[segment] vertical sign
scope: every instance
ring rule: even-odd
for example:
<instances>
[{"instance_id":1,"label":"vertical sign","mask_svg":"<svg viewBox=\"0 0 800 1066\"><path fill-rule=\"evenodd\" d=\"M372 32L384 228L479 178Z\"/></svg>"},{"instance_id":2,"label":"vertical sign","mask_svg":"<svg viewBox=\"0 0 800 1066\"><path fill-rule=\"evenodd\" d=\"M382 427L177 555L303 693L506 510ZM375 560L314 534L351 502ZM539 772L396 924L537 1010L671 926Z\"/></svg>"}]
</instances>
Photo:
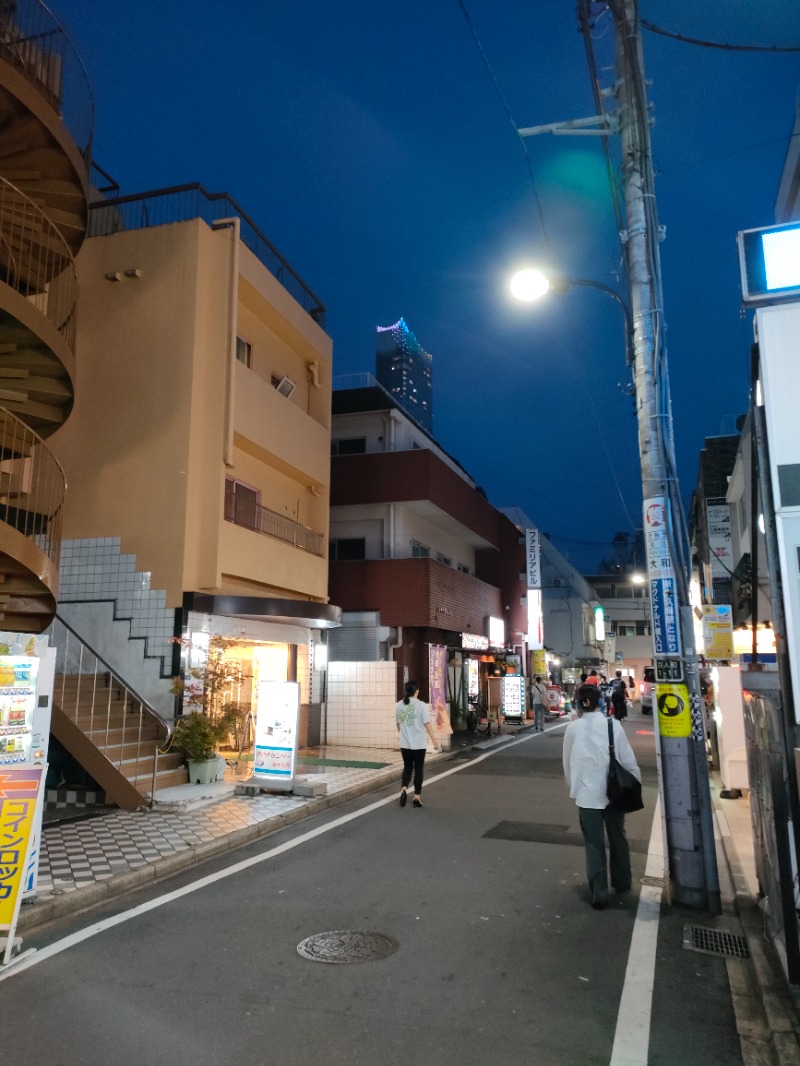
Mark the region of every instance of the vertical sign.
<instances>
[{"instance_id":1,"label":"vertical sign","mask_svg":"<svg viewBox=\"0 0 800 1066\"><path fill-rule=\"evenodd\" d=\"M712 499L707 502L706 512L707 524L707 536L710 555L710 562L712 578L723 578L730 577L733 570L731 522L729 504L723 499Z\"/></svg>"},{"instance_id":2,"label":"vertical sign","mask_svg":"<svg viewBox=\"0 0 800 1066\"><path fill-rule=\"evenodd\" d=\"M37 812L42 796L46 768L40 766L11 766L0 768L0 929L9 930L3 962L7 963L11 956L30 847L36 824Z\"/></svg>"},{"instance_id":3,"label":"vertical sign","mask_svg":"<svg viewBox=\"0 0 800 1066\"><path fill-rule=\"evenodd\" d=\"M681 656L681 643L674 573L669 549L667 504L664 497L655 497L644 500L644 527L650 592L654 650L656 656Z\"/></svg>"},{"instance_id":4,"label":"vertical sign","mask_svg":"<svg viewBox=\"0 0 800 1066\"><path fill-rule=\"evenodd\" d=\"M295 682L283 682L263 680L258 683L258 698L255 729L255 748L253 778L264 783L268 787L284 791L292 791L297 749L299 709L299 684Z\"/></svg>"},{"instance_id":5,"label":"vertical sign","mask_svg":"<svg viewBox=\"0 0 800 1066\"><path fill-rule=\"evenodd\" d=\"M543 614L542 589L529 589L527 593L528 625L527 640L530 650L543 650L544 646L543 639Z\"/></svg>"},{"instance_id":6,"label":"vertical sign","mask_svg":"<svg viewBox=\"0 0 800 1066\"><path fill-rule=\"evenodd\" d=\"M435 731L441 735L452 735L452 730L446 698L446 662L447 646L429 645L429 691L431 724Z\"/></svg>"},{"instance_id":7,"label":"vertical sign","mask_svg":"<svg viewBox=\"0 0 800 1066\"><path fill-rule=\"evenodd\" d=\"M525 530L526 548L527 589L541 589L540 539L540 534L538 529L529 529Z\"/></svg>"}]
</instances>

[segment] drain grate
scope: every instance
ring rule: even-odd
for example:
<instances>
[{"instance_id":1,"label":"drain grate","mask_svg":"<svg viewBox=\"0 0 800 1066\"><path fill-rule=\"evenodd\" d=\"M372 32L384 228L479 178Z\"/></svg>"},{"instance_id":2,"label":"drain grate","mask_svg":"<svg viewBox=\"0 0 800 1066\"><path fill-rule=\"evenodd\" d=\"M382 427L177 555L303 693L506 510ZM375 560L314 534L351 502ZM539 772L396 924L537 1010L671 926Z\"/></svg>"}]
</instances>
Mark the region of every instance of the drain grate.
<instances>
[{"instance_id":1,"label":"drain grate","mask_svg":"<svg viewBox=\"0 0 800 1066\"><path fill-rule=\"evenodd\" d=\"M656 877L648 875L644 875L640 880L642 885L650 887L663 888L665 884L665 881L663 877Z\"/></svg>"},{"instance_id":2,"label":"drain grate","mask_svg":"<svg viewBox=\"0 0 800 1066\"><path fill-rule=\"evenodd\" d=\"M372 961L384 958L398 950L400 944L394 938L376 932L344 931L333 931L313 935L300 942L297 946L298 955L312 961L335 964L351 964Z\"/></svg>"},{"instance_id":3,"label":"drain grate","mask_svg":"<svg viewBox=\"0 0 800 1066\"><path fill-rule=\"evenodd\" d=\"M684 929L684 948L708 954L744 959L750 957L745 938L741 935L732 933L728 931L688 925Z\"/></svg>"}]
</instances>

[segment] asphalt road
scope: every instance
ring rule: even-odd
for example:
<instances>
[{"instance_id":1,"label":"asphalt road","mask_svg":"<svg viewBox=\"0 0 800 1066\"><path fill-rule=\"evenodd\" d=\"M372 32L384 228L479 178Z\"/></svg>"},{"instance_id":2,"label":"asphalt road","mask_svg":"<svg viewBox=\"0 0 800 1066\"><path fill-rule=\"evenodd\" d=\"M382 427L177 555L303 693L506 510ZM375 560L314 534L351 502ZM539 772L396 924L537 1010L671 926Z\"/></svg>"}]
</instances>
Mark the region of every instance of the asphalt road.
<instances>
[{"instance_id":1,"label":"asphalt road","mask_svg":"<svg viewBox=\"0 0 800 1066\"><path fill-rule=\"evenodd\" d=\"M175 878L25 936L36 964L0 979L0 1065L5 1066L324 1066L473 1066L610 1064L617 1032L648 1024L650 1066L733 1066L741 1062L724 959L682 949L683 926L703 916L663 906L658 929L652 1009L647 974L634 977L634 1009L618 1019L657 791L651 719L636 716L625 725L644 771L646 810L628 817L635 891L602 913L589 906L576 808L567 797L560 766L563 726L552 724L543 736L530 733L486 751L465 753L426 781L424 809L398 808L395 789L352 802ZM312 935L336 930L379 932L397 940L398 950L381 960L346 965L310 961L297 954L297 943ZM646 1066L616 1055L613 1066Z\"/></svg>"}]
</instances>

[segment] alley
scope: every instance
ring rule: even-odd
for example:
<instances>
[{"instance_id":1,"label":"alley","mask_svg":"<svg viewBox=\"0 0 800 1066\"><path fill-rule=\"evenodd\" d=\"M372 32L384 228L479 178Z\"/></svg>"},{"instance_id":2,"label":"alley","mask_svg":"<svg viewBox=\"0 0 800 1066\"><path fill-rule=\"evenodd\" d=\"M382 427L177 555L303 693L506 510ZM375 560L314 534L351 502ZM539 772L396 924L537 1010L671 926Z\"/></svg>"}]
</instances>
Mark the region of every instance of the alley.
<instances>
[{"instance_id":1,"label":"alley","mask_svg":"<svg viewBox=\"0 0 800 1066\"><path fill-rule=\"evenodd\" d=\"M683 925L705 917L661 906L652 1001L650 976L640 969L633 980L629 956L657 795L651 723L637 716L625 726L644 771L646 810L628 818L635 891L600 914L588 907L577 814L560 776L563 723L458 757L426 781L424 810L398 808L395 788L366 797L89 913L45 927L26 938L25 949L37 949L0 978L0 1010L4 1019L1 1066L31 1066L44 1062L65 1066L221 1064L391 1066L398 1064L631 1064L637 1061L620 1053L627 1033L644 1029L648 1064L737 1064L741 1059L724 959L682 949ZM338 929L381 933L397 942L397 951L380 960L354 965L325 965L299 956L296 946L308 936ZM618 1018L624 989L628 1008Z\"/></svg>"}]
</instances>

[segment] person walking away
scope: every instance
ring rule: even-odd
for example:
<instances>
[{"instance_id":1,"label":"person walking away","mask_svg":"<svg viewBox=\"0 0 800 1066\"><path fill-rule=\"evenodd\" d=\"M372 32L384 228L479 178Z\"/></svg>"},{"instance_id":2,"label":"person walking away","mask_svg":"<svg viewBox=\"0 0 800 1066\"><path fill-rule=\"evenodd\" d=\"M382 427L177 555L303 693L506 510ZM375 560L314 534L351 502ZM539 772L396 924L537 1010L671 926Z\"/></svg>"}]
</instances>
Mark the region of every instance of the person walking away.
<instances>
[{"instance_id":1,"label":"person walking away","mask_svg":"<svg viewBox=\"0 0 800 1066\"><path fill-rule=\"evenodd\" d=\"M429 736L437 752L441 750L438 740L430 721L430 714L428 706L418 699L419 687L416 682L410 681L405 684L405 696L396 706L396 724L399 735L403 766L401 781L400 807L405 807L407 800L407 789L413 776L413 807L422 808L421 797L427 741Z\"/></svg>"},{"instance_id":2,"label":"person walking away","mask_svg":"<svg viewBox=\"0 0 800 1066\"><path fill-rule=\"evenodd\" d=\"M610 688L611 694L611 704L614 716L617 720L622 721L627 717L627 691L625 681L622 676L622 672L617 670L614 678L612 679Z\"/></svg>"},{"instance_id":3,"label":"person walking away","mask_svg":"<svg viewBox=\"0 0 800 1066\"><path fill-rule=\"evenodd\" d=\"M548 701L547 696L547 690L542 678L540 675L536 675L531 686L531 693L534 711L534 731L539 732L544 732L545 714L545 709Z\"/></svg>"},{"instance_id":4,"label":"person walking away","mask_svg":"<svg viewBox=\"0 0 800 1066\"><path fill-rule=\"evenodd\" d=\"M574 687L571 697L571 708L569 716L569 720L576 720L582 713L582 709L579 702L578 695L581 687L587 683L587 673L581 672L579 681Z\"/></svg>"},{"instance_id":5,"label":"person walking away","mask_svg":"<svg viewBox=\"0 0 800 1066\"><path fill-rule=\"evenodd\" d=\"M631 889L630 854L624 826L624 813L610 806L607 797L607 778L610 761L608 729L609 721L599 711L599 692L595 686L584 685L579 691L579 702L583 712L582 716L568 725L564 735L563 752L563 769L570 797L576 801L584 843L587 877L589 885L591 906L597 910L603 909L608 903L609 865L611 884L619 895ZM635 757L621 724L611 718L616 760L640 780L641 776ZM607 834L609 854L607 859L605 843Z\"/></svg>"}]
</instances>

